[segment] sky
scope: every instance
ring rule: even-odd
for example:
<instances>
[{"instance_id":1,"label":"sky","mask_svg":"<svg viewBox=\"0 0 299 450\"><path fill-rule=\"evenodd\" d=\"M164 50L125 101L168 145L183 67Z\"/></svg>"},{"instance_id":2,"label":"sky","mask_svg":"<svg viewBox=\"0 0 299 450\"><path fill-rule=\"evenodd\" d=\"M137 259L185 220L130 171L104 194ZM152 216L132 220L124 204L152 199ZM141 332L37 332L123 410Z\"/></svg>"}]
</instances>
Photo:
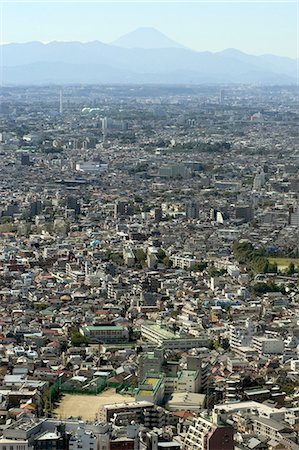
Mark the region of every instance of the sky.
<instances>
[{"instance_id":1,"label":"sky","mask_svg":"<svg viewBox=\"0 0 299 450\"><path fill-rule=\"evenodd\" d=\"M80 41L84 42L98 40L107 43L139 27L153 27L187 47L200 51L219 51L229 48L236 48L247 53L258 55L268 53L295 58L299 56L298 52L299 0L229 0L205 0L182 1L174 0L157 1L137 0L112 0L106 1L86 0L82 1L58 0L0 0L2 14L0 38L1 43L37 41L47 42L55 40L62 41Z\"/></svg>"}]
</instances>

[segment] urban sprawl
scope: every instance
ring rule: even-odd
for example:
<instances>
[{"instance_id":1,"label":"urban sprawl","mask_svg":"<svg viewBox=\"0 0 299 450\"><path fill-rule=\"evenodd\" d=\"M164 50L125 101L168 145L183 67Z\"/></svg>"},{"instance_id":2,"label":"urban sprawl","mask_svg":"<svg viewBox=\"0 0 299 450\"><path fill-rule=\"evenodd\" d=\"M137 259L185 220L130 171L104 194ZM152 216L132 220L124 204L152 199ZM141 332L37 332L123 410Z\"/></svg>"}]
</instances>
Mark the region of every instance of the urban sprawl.
<instances>
[{"instance_id":1,"label":"urban sprawl","mask_svg":"<svg viewBox=\"0 0 299 450\"><path fill-rule=\"evenodd\" d=\"M299 93L296 87L225 86L54 86L44 87L1 87L0 132L0 450L299 450L299 112Z\"/></svg>"}]
</instances>

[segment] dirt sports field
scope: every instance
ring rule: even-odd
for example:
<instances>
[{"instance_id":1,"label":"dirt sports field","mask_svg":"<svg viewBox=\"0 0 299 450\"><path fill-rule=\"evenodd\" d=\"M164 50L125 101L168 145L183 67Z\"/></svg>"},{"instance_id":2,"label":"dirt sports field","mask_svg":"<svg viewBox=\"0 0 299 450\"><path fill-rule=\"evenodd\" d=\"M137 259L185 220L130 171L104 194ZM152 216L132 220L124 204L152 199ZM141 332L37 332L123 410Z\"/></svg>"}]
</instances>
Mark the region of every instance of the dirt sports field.
<instances>
[{"instance_id":1,"label":"dirt sports field","mask_svg":"<svg viewBox=\"0 0 299 450\"><path fill-rule=\"evenodd\" d=\"M98 395L80 395L64 394L60 401L58 406L53 412L53 416L57 418L80 417L86 420L94 420L99 409L101 405L113 403L134 401L134 397L127 395L116 394L115 389L108 389Z\"/></svg>"}]
</instances>

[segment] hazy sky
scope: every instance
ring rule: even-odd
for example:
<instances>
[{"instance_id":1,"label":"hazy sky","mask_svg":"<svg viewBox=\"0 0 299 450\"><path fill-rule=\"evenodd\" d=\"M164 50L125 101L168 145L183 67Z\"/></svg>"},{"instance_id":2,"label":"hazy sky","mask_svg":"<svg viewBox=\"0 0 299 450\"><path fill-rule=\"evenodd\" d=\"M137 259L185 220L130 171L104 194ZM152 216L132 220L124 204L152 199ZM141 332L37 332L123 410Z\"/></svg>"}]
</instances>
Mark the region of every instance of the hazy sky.
<instances>
[{"instance_id":1,"label":"hazy sky","mask_svg":"<svg viewBox=\"0 0 299 450\"><path fill-rule=\"evenodd\" d=\"M28 1L0 0L2 12L1 42L23 42L35 40L46 42L54 40L75 40L86 41L99 40L105 42L110 42L124 34L139 27L155 27L173 39L188 47L201 51L205 50L217 51L233 47L254 54L270 53L293 57L298 56L298 0L267 1L245 0L231 2L210 0L206 2L199 1L163 2L159 0L149 2L144 0L129 2L125 0L113 1L72 1L42 0Z\"/></svg>"}]
</instances>

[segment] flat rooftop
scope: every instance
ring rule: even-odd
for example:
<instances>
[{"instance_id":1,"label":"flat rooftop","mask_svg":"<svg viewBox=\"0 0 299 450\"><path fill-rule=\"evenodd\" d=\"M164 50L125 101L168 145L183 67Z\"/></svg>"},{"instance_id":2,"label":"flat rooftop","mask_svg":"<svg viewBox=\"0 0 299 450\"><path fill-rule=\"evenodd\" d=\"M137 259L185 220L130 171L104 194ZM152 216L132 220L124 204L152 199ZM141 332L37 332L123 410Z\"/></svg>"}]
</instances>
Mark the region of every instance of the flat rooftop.
<instances>
[{"instance_id":1,"label":"flat rooftop","mask_svg":"<svg viewBox=\"0 0 299 450\"><path fill-rule=\"evenodd\" d=\"M178 336L177 336L167 328L164 328L156 324L144 324L146 325L142 325L142 327L147 328L157 333L164 339L178 339Z\"/></svg>"}]
</instances>

